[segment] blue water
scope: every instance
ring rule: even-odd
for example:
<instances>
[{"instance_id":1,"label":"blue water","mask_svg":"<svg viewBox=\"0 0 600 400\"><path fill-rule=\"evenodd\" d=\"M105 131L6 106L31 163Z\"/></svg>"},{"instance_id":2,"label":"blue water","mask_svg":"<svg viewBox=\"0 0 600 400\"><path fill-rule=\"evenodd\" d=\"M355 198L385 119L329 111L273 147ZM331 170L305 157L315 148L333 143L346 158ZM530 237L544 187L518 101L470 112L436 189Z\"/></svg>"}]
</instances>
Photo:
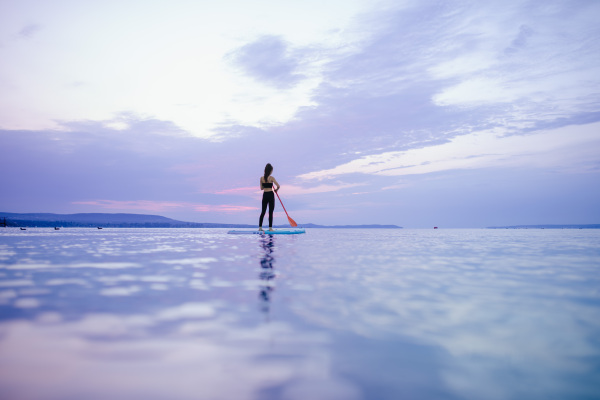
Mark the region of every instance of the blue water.
<instances>
[{"instance_id":1,"label":"blue water","mask_svg":"<svg viewBox=\"0 0 600 400\"><path fill-rule=\"evenodd\" d=\"M177 399L395 399L600 399L600 230L310 230L304 235L267 237L227 235L222 229L27 229L0 228L0 398L28 400Z\"/></svg>"}]
</instances>

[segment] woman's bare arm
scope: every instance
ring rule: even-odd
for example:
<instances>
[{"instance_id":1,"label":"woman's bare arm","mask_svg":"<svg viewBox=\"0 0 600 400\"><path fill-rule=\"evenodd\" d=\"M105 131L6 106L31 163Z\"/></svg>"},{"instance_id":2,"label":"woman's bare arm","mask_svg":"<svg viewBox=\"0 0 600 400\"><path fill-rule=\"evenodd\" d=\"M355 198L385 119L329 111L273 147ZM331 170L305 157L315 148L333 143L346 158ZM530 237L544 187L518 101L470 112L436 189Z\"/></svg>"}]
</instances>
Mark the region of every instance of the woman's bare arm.
<instances>
[{"instance_id":1,"label":"woman's bare arm","mask_svg":"<svg viewBox=\"0 0 600 400\"><path fill-rule=\"evenodd\" d=\"M278 183L274 177L272 177L273 181L273 182L277 187L277 188L273 190L278 191L280 187L279 183Z\"/></svg>"}]
</instances>

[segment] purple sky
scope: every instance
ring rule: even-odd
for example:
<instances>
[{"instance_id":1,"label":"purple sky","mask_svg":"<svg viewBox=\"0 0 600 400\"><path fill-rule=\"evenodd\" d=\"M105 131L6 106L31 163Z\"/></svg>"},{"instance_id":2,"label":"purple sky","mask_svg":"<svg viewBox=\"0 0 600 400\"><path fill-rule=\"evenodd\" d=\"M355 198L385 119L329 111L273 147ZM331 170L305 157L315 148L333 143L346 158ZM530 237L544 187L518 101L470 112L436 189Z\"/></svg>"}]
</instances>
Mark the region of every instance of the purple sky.
<instances>
[{"instance_id":1,"label":"purple sky","mask_svg":"<svg viewBox=\"0 0 600 400\"><path fill-rule=\"evenodd\" d=\"M434 1L373 2L369 1L296 2L190 1L146 2L138 0L94 2L0 0L0 138L2 178L1 212L124 212L156 214L196 222L257 223L260 203L259 178L267 162L273 163L286 209L298 223L341 224L395 224L407 227L478 227L519 224L600 223L600 2L596 1ZM278 206L275 224L285 224L287 219Z\"/></svg>"}]
</instances>

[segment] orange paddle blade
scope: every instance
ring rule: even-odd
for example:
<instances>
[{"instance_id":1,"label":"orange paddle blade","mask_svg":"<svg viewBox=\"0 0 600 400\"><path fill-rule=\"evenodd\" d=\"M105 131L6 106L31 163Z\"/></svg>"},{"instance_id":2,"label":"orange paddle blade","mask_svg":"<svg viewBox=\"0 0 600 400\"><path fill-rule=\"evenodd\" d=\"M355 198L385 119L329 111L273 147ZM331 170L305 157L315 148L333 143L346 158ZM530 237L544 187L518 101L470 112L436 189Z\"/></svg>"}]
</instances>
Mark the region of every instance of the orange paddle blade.
<instances>
[{"instance_id":1,"label":"orange paddle blade","mask_svg":"<svg viewBox=\"0 0 600 400\"><path fill-rule=\"evenodd\" d=\"M288 220L292 228L293 227L297 227L297 223L290 217L288 215Z\"/></svg>"}]
</instances>

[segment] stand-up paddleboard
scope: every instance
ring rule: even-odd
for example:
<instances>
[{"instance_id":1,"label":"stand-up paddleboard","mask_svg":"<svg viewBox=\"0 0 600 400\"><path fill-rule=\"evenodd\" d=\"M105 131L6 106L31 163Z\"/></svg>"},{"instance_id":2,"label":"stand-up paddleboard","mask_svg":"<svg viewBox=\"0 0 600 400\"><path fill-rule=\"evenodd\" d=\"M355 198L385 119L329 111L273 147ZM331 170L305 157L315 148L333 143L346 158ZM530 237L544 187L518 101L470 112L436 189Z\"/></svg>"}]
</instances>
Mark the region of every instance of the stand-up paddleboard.
<instances>
[{"instance_id":1,"label":"stand-up paddleboard","mask_svg":"<svg viewBox=\"0 0 600 400\"><path fill-rule=\"evenodd\" d=\"M228 234L254 234L263 235L268 234L266 235L283 234L287 235L296 234L305 234L305 229L278 229L272 231L266 230L262 231L256 230L234 230L228 231Z\"/></svg>"}]
</instances>

